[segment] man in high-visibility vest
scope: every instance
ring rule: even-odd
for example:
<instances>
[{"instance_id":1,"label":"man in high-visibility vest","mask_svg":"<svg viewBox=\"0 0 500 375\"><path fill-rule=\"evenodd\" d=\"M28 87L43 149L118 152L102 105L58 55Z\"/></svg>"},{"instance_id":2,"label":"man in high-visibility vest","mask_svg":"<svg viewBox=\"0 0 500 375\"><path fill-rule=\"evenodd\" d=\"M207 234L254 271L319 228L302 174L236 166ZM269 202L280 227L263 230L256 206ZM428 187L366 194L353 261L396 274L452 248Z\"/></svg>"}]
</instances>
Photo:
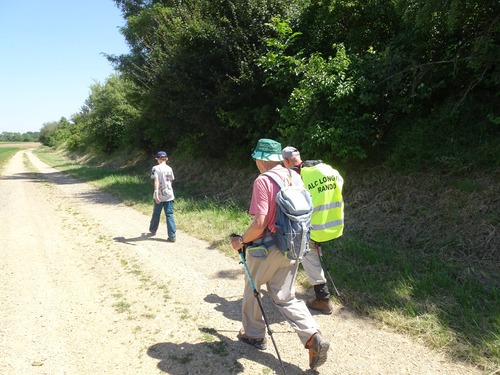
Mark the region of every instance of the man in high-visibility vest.
<instances>
[{"instance_id":1,"label":"man in high-visibility vest","mask_svg":"<svg viewBox=\"0 0 500 375\"><path fill-rule=\"evenodd\" d=\"M319 160L310 160L302 162L299 151L295 147L289 146L282 150L283 163L285 167L293 169L299 173L305 185L311 193L314 209L311 221L311 231L310 235L311 243L311 250L302 260L303 267L315 291L315 299L305 302L310 309L319 311L325 314L332 314L333 306L330 300L330 293L320 259L320 244L342 236L344 223L344 204L342 195L343 179L337 170Z\"/></svg>"}]
</instances>

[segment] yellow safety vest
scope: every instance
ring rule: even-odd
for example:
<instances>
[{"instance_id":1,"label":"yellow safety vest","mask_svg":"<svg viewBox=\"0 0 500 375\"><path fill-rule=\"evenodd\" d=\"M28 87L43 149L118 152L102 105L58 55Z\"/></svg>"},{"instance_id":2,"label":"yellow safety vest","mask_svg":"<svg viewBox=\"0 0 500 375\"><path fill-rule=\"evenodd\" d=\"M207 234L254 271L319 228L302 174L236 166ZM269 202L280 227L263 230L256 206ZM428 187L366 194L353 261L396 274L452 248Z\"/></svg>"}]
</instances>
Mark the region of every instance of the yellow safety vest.
<instances>
[{"instance_id":1,"label":"yellow safety vest","mask_svg":"<svg viewBox=\"0 0 500 375\"><path fill-rule=\"evenodd\" d=\"M321 163L313 166L302 167L300 171L301 177L306 187L311 193L314 210L311 220L311 239L317 242L325 242L336 238L342 235L344 224L344 204L342 195L343 179L337 170L326 164Z\"/></svg>"}]
</instances>

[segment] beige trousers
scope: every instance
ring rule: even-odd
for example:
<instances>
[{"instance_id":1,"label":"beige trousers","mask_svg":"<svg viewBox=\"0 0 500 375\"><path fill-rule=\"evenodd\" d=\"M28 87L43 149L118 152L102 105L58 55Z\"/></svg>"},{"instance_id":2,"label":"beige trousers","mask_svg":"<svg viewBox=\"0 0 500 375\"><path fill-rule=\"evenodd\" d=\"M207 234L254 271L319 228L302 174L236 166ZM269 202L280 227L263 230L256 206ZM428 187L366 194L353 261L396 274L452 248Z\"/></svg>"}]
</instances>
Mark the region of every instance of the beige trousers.
<instances>
[{"instance_id":1,"label":"beige trousers","mask_svg":"<svg viewBox=\"0 0 500 375\"><path fill-rule=\"evenodd\" d=\"M319 331L319 326L302 300L296 299L295 294L294 283L297 271L297 262L289 259L282 254L279 250L275 249L270 251L268 256L265 259L248 256L246 260L247 266L254 283L256 290L260 292L261 286L266 285L268 294L280 312L296 332L304 346L308 339L313 335ZM261 338L265 337L266 331L266 327L260 307L249 280L245 275L245 286L242 307L242 322L245 333L252 338ZM267 311L265 316L269 316Z\"/></svg>"}]
</instances>

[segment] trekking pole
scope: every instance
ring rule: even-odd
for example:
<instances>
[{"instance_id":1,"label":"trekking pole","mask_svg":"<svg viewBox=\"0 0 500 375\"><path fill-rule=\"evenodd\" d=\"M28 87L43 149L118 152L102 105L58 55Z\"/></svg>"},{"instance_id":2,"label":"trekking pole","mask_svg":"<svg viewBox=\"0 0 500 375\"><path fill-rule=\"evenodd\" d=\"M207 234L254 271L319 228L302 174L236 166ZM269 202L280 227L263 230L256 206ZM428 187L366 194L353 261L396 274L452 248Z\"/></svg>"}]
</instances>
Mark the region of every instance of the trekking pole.
<instances>
[{"instance_id":1,"label":"trekking pole","mask_svg":"<svg viewBox=\"0 0 500 375\"><path fill-rule=\"evenodd\" d=\"M274 347L282 369L284 375L286 375L286 372L274 338L272 334L273 333L264 310L260 297L249 271L245 258L245 251L246 247L244 244L243 247L238 250L241 262L243 265L247 276L253 291L254 295L256 298L264 319L267 328L267 332L271 338ZM235 234L231 234L231 237L239 236Z\"/></svg>"},{"instance_id":2,"label":"trekking pole","mask_svg":"<svg viewBox=\"0 0 500 375\"><path fill-rule=\"evenodd\" d=\"M338 297L340 297L340 294L330 274L330 273L325 265L323 258L322 253L321 245L319 243L315 242L315 244L317 251L319 255L320 260L321 264L322 262L323 268L326 272L333 287Z\"/></svg>"}]
</instances>

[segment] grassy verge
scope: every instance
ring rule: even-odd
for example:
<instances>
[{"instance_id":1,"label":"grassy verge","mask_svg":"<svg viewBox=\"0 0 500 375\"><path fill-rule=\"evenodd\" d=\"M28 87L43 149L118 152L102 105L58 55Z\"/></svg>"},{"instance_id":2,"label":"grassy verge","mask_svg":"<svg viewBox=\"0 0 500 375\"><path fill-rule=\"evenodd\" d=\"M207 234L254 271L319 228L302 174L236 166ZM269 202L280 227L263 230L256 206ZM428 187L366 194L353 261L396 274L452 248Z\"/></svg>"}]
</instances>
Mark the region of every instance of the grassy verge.
<instances>
[{"instance_id":1,"label":"grassy verge","mask_svg":"<svg viewBox=\"0 0 500 375\"><path fill-rule=\"evenodd\" d=\"M4 148L0 148L0 172L4 167L6 163L14 154L20 150L20 148L10 147L6 147Z\"/></svg>"},{"instance_id":2,"label":"grassy verge","mask_svg":"<svg viewBox=\"0 0 500 375\"><path fill-rule=\"evenodd\" d=\"M495 372L500 366L500 297L497 271L498 266L494 233L499 224L498 201L498 187L485 183L484 190L452 180L451 185L458 185L456 189L447 188L443 197L450 197L449 202L443 198L429 204L433 207L423 206L418 202L429 201L431 196L441 196L432 189L443 189L443 178L438 178L439 184L431 179L423 192L431 195L425 196L409 190L426 183L421 175L407 186L399 186L396 176L384 176L386 190L373 182L381 181L379 170L372 180L365 175L361 178L353 175L346 179L351 186L359 186L346 195L346 219L353 223L343 237L324 246L326 266L341 293L340 299L344 306L370 317L397 331L411 335L425 342L428 346L446 353L453 359L471 363L489 373ZM176 176L176 221L180 230L210 242L214 247L235 257L235 253L229 248L227 236L232 232L242 232L251 220L240 203L217 194L233 189L233 196L239 198L248 196L248 185L256 174L248 170L240 175L232 175L224 168L191 163L191 165L173 165ZM109 168L75 164L51 152L39 152L38 156L47 163L78 176L110 192L140 211L149 215L152 209L151 184L148 167ZM462 210L468 204L479 207L479 211L470 209L465 216ZM469 231L477 235L464 245L464 232L469 236ZM469 228L474 225L487 231L483 235L473 228ZM237 190L234 180L240 181L241 191ZM480 201L488 207L480 208Z\"/></svg>"},{"instance_id":3,"label":"grassy verge","mask_svg":"<svg viewBox=\"0 0 500 375\"><path fill-rule=\"evenodd\" d=\"M343 238L328 252L330 269L334 276L336 284L341 286L343 294L341 298L344 304L400 332L420 338L428 346L446 353L452 358L476 365L489 373L499 367L499 313L500 309L498 287L486 285L472 276L462 279L460 266L450 262L445 262L434 255L420 252L408 253L390 245L373 245L354 239Z\"/></svg>"}]
</instances>

